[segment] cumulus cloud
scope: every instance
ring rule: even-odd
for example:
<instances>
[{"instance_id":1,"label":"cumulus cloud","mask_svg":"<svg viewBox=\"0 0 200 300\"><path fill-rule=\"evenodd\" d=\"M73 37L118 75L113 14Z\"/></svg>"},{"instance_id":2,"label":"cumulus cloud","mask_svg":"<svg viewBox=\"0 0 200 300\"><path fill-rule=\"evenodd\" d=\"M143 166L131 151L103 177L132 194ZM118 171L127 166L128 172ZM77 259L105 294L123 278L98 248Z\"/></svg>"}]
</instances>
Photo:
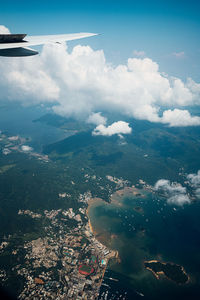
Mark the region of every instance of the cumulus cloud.
<instances>
[{"instance_id":1,"label":"cumulus cloud","mask_svg":"<svg viewBox=\"0 0 200 300\"><path fill-rule=\"evenodd\" d=\"M134 56L140 57L144 57L145 55L145 51L142 51L134 50L133 53Z\"/></svg>"},{"instance_id":2,"label":"cumulus cloud","mask_svg":"<svg viewBox=\"0 0 200 300\"><path fill-rule=\"evenodd\" d=\"M180 78L168 77L160 73L158 64L149 58L129 58L126 64L120 65L114 67L106 61L103 50L94 50L88 46L79 46L74 47L71 54L65 45L51 44L53 45L45 45L40 55L32 57L20 58L0 58L0 70L1 74L0 87L1 92L0 96L0 100L16 100L26 104L32 104L48 102L52 103L56 103L53 107L54 112L63 116L71 116L87 120L99 122L104 125L105 121L100 119L102 111L111 112L116 112L126 116L153 122L159 122L175 126L199 125L199 118L191 115L180 107L196 105L200 105L200 85L189 78L185 83ZM168 107L162 116L158 113L161 106ZM175 122L175 114L182 114L179 122ZM171 107L179 110L170 111Z\"/></svg>"},{"instance_id":3,"label":"cumulus cloud","mask_svg":"<svg viewBox=\"0 0 200 300\"><path fill-rule=\"evenodd\" d=\"M199 198L200 200L200 170L196 173L198 174L189 174L187 177L188 180L193 188L195 193L198 199Z\"/></svg>"},{"instance_id":4,"label":"cumulus cloud","mask_svg":"<svg viewBox=\"0 0 200 300\"><path fill-rule=\"evenodd\" d=\"M107 121L107 119L100 114L102 113L97 112L99 113L93 113L88 117L87 122L93 124L98 125L102 124L105 125Z\"/></svg>"},{"instance_id":5,"label":"cumulus cloud","mask_svg":"<svg viewBox=\"0 0 200 300\"><path fill-rule=\"evenodd\" d=\"M196 116L191 116L191 114L186 110L175 109L173 110L168 110L164 111L162 119L162 123L166 123L170 125L171 126L195 126L200 125L200 117Z\"/></svg>"},{"instance_id":6,"label":"cumulus cloud","mask_svg":"<svg viewBox=\"0 0 200 300\"><path fill-rule=\"evenodd\" d=\"M193 198L195 194L196 198L200 199L200 170L198 170L197 173L185 174L187 181L185 181L186 186L182 186L180 183L174 182L171 183L169 180L163 179L158 180L154 186L154 190L158 192L160 192L166 196L168 204L173 204L181 206L185 204L187 204L191 203L191 198Z\"/></svg>"},{"instance_id":7,"label":"cumulus cloud","mask_svg":"<svg viewBox=\"0 0 200 300\"><path fill-rule=\"evenodd\" d=\"M157 191L162 192L167 198L167 203L172 204L179 206L184 206L182 205L187 204L191 203L191 201L187 194L187 191L185 186L184 188L181 184L175 183L170 183L170 181L169 180L161 179L157 181L154 187L154 190Z\"/></svg>"},{"instance_id":8,"label":"cumulus cloud","mask_svg":"<svg viewBox=\"0 0 200 300\"><path fill-rule=\"evenodd\" d=\"M4 25L0 25L0 34L9 34L10 32L10 30L6 27Z\"/></svg>"},{"instance_id":9,"label":"cumulus cloud","mask_svg":"<svg viewBox=\"0 0 200 300\"><path fill-rule=\"evenodd\" d=\"M197 187L199 187L200 185L200 170L196 173L198 174L191 174L187 175L187 179L191 182L192 186Z\"/></svg>"},{"instance_id":10,"label":"cumulus cloud","mask_svg":"<svg viewBox=\"0 0 200 300\"><path fill-rule=\"evenodd\" d=\"M21 147L22 151L27 152L29 152L33 150L33 148L27 145L22 145Z\"/></svg>"},{"instance_id":11,"label":"cumulus cloud","mask_svg":"<svg viewBox=\"0 0 200 300\"><path fill-rule=\"evenodd\" d=\"M107 127L106 126L102 124L97 126L94 130L92 134L95 135L111 136L115 134L119 134L121 138L121 134L130 134L132 132L132 128L130 126L129 128L129 123L122 121L117 121L119 122L114 122L114 123Z\"/></svg>"},{"instance_id":12,"label":"cumulus cloud","mask_svg":"<svg viewBox=\"0 0 200 300\"><path fill-rule=\"evenodd\" d=\"M186 204L190 204L191 202L191 201L187 195L183 194L176 194L173 196L169 197L167 201L169 204L173 204L178 206L182 206Z\"/></svg>"}]
</instances>

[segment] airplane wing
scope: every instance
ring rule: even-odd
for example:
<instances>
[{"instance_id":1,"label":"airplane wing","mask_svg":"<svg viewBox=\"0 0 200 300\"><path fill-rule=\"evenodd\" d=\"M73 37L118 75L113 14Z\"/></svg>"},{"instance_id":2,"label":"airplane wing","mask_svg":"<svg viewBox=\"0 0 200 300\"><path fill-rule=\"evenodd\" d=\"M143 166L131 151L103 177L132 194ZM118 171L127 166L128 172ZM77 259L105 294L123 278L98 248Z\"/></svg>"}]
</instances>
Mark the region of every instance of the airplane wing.
<instances>
[{"instance_id":1,"label":"airplane wing","mask_svg":"<svg viewBox=\"0 0 200 300\"><path fill-rule=\"evenodd\" d=\"M98 34L90 33L76 33L74 34L68 34L54 35L32 36L26 36L26 34L0 34L0 56L26 56L35 55L39 53L33 49L29 48L31 46L53 43L60 43L89 37L97 35Z\"/></svg>"}]
</instances>

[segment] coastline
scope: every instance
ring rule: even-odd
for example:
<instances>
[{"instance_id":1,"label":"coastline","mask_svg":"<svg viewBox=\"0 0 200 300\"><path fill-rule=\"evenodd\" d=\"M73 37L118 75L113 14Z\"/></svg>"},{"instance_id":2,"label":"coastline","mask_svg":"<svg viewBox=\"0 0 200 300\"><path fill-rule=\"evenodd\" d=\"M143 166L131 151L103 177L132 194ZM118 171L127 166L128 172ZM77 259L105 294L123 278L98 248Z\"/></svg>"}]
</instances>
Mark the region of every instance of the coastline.
<instances>
[{"instance_id":1,"label":"coastline","mask_svg":"<svg viewBox=\"0 0 200 300\"><path fill-rule=\"evenodd\" d=\"M145 198L145 196L140 189L139 189L134 186L130 186L132 187L124 187L120 189L115 191L111 196L110 198L110 202L107 202L102 199L97 197L91 198L88 199L86 213L88 221L88 224L91 232L98 241L108 249L111 251L115 251L117 253L114 258L116 258L117 262L120 263L121 261L119 254L117 250L113 250L108 244L101 240L99 238L100 235L96 232L92 225L90 217L90 209L96 205L100 204L109 205L113 204L116 205L121 206L124 204L120 201L126 196L131 196L135 198L140 197ZM111 240L112 238L114 236L111 236Z\"/></svg>"},{"instance_id":2,"label":"coastline","mask_svg":"<svg viewBox=\"0 0 200 300\"><path fill-rule=\"evenodd\" d=\"M148 270L154 275L157 280L160 280L160 277L158 276L162 275L164 276L169 280L175 282L175 283L180 285L183 283L179 283L173 280L166 275L164 271L160 271L156 272L151 268L147 266L145 266L145 263L160 263L164 265L170 264L178 266L182 269L181 270L186 277L187 277L187 281L184 283L182 284L188 284L190 282L190 278L188 274L186 272L183 266L174 264L175 263L169 262L161 262L157 260L151 260L147 261L144 261L144 268Z\"/></svg>"},{"instance_id":3,"label":"coastline","mask_svg":"<svg viewBox=\"0 0 200 300\"><path fill-rule=\"evenodd\" d=\"M100 202L104 201L100 198L90 198L87 202L87 206L88 204L86 211L86 215L88 219L88 222L90 230L95 237L96 239L96 235L97 235L95 231L92 226L89 214L89 209L90 211L91 206L99 202ZM104 246L106 246L105 244Z\"/></svg>"},{"instance_id":4,"label":"coastline","mask_svg":"<svg viewBox=\"0 0 200 300\"><path fill-rule=\"evenodd\" d=\"M100 290L104 277L105 273L107 269L109 262L110 259L116 259L116 261L120 262L119 254L117 250L115 250L108 248L109 247L101 242L103 241L99 241L98 237L97 239L97 234L92 226L89 214L89 211L92 206L93 205L100 202L105 202L100 198L90 198L87 203L88 205L86 210L86 214L88 221L88 226L90 230L91 233L98 242L109 250L109 254L106 257L105 261L106 261L102 275L101 282L100 280L99 288Z\"/></svg>"},{"instance_id":5,"label":"coastline","mask_svg":"<svg viewBox=\"0 0 200 300\"><path fill-rule=\"evenodd\" d=\"M114 250L110 248L106 245L102 243L103 242L99 240L97 236L97 233L92 226L91 219L90 221L89 211L91 207L95 204L99 203L103 202L102 203L106 202L100 198L90 198L87 203L88 205L86 211L87 218L88 220L88 224L91 232L96 240L109 250L110 254L107 257L107 261L103 275L103 277L106 270L107 266L109 262L109 259L115 259L119 262L120 262L119 253L117 250ZM107 204L109 204L108 202ZM103 281L103 278L102 279Z\"/></svg>"}]
</instances>

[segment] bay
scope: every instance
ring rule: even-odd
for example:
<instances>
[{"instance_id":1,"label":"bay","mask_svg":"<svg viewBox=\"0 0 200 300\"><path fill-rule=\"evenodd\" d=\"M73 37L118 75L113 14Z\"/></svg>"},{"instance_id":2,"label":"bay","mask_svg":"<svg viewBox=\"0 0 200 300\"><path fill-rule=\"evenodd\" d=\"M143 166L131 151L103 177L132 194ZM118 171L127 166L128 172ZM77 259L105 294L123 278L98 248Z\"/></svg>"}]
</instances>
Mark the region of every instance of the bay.
<instances>
[{"instance_id":1,"label":"bay","mask_svg":"<svg viewBox=\"0 0 200 300\"><path fill-rule=\"evenodd\" d=\"M141 189L140 196L128 195L126 194L122 196L115 194L110 204L100 200L92 203L89 209L89 215L93 229L98 239L112 249L118 250L121 261L120 263L111 261L108 272L114 272L115 279L118 279L114 283L105 278L105 284L109 285L107 299L115 299L113 295L117 296L120 288L121 294L126 299L137 299L137 297L148 299L190 299L199 299L200 295L200 275L199 271L200 263L200 221L199 216L200 204L196 202L184 207L175 207L167 204L165 199L160 199L152 193ZM154 259L166 262L171 262L183 266L190 278L190 283L183 285L179 285L165 278L158 280L154 277L152 273L144 268L144 261ZM103 299L101 294L105 293L106 286L103 286L99 299Z\"/></svg>"}]
</instances>

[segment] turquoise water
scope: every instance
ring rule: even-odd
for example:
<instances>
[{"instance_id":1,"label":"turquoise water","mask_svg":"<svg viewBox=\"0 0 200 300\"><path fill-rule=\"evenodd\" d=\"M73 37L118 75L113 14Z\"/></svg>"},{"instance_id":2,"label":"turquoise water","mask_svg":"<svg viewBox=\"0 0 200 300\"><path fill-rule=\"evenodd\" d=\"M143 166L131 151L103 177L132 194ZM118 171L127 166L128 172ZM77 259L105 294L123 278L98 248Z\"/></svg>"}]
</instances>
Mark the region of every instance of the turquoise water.
<instances>
[{"instance_id":1,"label":"turquoise water","mask_svg":"<svg viewBox=\"0 0 200 300\"><path fill-rule=\"evenodd\" d=\"M102 202L97 203L90 208L90 216L92 225L97 234L98 238L109 246L119 251L121 263L111 263L110 269L119 280L117 287L112 285L108 279L107 284L112 286L111 290L114 294L114 289L119 287L132 290L133 294L125 299L135 299L135 291L142 293L146 299L170 299L200 299L200 255L199 251L200 247L200 203L194 203L183 208L176 208L166 204L166 200L157 198L150 193L146 193L146 197L134 197L126 196L117 202L110 204ZM166 279L157 280L150 271L144 269L143 262L151 259L155 259L167 262L168 261L182 265L191 278L190 284L180 286ZM139 211L134 210L135 207L141 207ZM121 286L119 282L124 282Z\"/></svg>"}]
</instances>

